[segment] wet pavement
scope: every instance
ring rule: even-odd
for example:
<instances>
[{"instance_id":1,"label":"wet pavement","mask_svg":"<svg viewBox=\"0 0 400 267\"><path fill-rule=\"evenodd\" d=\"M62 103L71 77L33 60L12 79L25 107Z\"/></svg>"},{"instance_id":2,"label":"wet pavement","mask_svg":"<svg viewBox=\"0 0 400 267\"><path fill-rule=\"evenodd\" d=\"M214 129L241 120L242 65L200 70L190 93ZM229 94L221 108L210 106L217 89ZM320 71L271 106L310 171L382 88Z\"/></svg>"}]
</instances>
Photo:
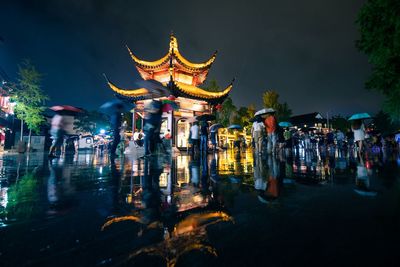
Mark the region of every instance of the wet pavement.
<instances>
[{"instance_id":1,"label":"wet pavement","mask_svg":"<svg viewBox=\"0 0 400 267\"><path fill-rule=\"evenodd\" d=\"M293 157L254 157L250 150L240 154L231 151L202 157L179 156L136 160L128 157L111 160L105 155L81 154L48 160L43 154L17 155L5 154L0 157L0 266L255 266L373 266L399 266L400 220L400 158L395 155L371 155L362 161L335 153L324 155L303 152Z\"/></svg>"}]
</instances>

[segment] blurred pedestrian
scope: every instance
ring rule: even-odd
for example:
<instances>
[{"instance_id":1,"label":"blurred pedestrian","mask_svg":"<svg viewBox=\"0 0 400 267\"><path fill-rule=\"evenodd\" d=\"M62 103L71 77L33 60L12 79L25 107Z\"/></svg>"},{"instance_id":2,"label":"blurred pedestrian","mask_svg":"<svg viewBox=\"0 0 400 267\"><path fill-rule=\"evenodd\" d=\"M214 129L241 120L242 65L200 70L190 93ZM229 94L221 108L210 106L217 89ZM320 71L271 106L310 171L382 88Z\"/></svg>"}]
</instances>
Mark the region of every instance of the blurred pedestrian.
<instances>
[{"instance_id":1,"label":"blurred pedestrian","mask_svg":"<svg viewBox=\"0 0 400 267\"><path fill-rule=\"evenodd\" d=\"M253 123L251 130L253 141L254 139L255 149L255 153L257 153L260 155L262 154L263 148L263 140L265 129L265 127L261 120L262 119L256 119Z\"/></svg>"},{"instance_id":2,"label":"blurred pedestrian","mask_svg":"<svg viewBox=\"0 0 400 267\"><path fill-rule=\"evenodd\" d=\"M200 149L199 148L199 146L200 128L199 130L198 122L194 122L190 129L190 138L192 145L191 149L191 153L194 154L196 150Z\"/></svg>"},{"instance_id":3,"label":"blurred pedestrian","mask_svg":"<svg viewBox=\"0 0 400 267\"><path fill-rule=\"evenodd\" d=\"M289 152L291 151L293 145L292 142L292 132L288 129L290 128L285 128L284 134L285 146L286 151Z\"/></svg>"},{"instance_id":4,"label":"blurred pedestrian","mask_svg":"<svg viewBox=\"0 0 400 267\"><path fill-rule=\"evenodd\" d=\"M60 151L63 144L65 131L65 122L63 116L59 114L55 114L57 115L54 115L51 122L51 126L50 133L52 139L52 144L49 151L49 157L56 157L56 152L59 148Z\"/></svg>"},{"instance_id":5,"label":"blurred pedestrian","mask_svg":"<svg viewBox=\"0 0 400 267\"><path fill-rule=\"evenodd\" d=\"M161 107L162 105L160 101L154 100L148 104L145 109L144 132L145 136L144 141L145 151L145 155L149 155L155 152L155 144L161 142L159 134L161 123L162 111Z\"/></svg>"},{"instance_id":6,"label":"blurred pedestrian","mask_svg":"<svg viewBox=\"0 0 400 267\"><path fill-rule=\"evenodd\" d=\"M276 134L277 126L277 121L275 115L272 113L268 113L264 123L266 129L268 141L267 146L267 150L270 155L272 153L275 154L276 144L277 138Z\"/></svg>"},{"instance_id":7,"label":"blurred pedestrian","mask_svg":"<svg viewBox=\"0 0 400 267\"><path fill-rule=\"evenodd\" d=\"M113 133L113 139L110 154L111 156L115 156L116 152L116 150L121 140L120 130L121 124L121 119L122 119L120 110L124 109L123 108L122 104L117 104L116 107L115 111L111 114L110 115L110 121L111 129Z\"/></svg>"},{"instance_id":8,"label":"blurred pedestrian","mask_svg":"<svg viewBox=\"0 0 400 267\"><path fill-rule=\"evenodd\" d=\"M208 124L206 121L202 121L201 123L200 134L200 151L206 154L207 153L208 143Z\"/></svg>"},{"instance_id":9,"label":"blurred pedestrian","mask_svg":"<svg viewBox=\"0 0 400 267\"><path fill-rule=\"evenodd\" d=\"M336 138L338 149L340 149L340 150L344 148L344 143L345 137L344 133L340 130L338 129L336 132Z\"/></svg>"},{"instance_id":10,"label":"blurred pedestrian","mask_svg":"<svg viewBox=\"0 0 400 267\"><path fill-rule=\"evenodd\" d=\"M363 145L365 138L365 127L362 121L363 120L354 120L351 127L354 135L354 142L356 143L358 152L361 153L363 149Z\"/></svg>"},{"instance_id":11,"label":"blurred pedestrian","mask_svg":"<svg viewBox=\"0 0 400 267\"><path fill-rule=\"evenodd\" d=\"M217 145L217 132L215 131L211 131L210 134L210 139L214 153L216 151Z\"/></svg>"}]
</instances>

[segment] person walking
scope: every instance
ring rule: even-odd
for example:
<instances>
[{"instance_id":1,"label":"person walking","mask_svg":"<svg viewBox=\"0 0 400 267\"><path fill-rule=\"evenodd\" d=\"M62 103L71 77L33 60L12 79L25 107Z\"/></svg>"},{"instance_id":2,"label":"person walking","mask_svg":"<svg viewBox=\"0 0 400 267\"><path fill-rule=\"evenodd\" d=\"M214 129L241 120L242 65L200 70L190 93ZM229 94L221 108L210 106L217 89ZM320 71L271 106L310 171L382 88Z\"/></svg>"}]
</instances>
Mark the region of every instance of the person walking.
<instances>
[{"instance_id":1,"label":"person walking","mask_svg":"<svg viewBox=\"0 0 400 267\"><path fill-rule=\"evenodd\" d=\"M291 152L292 146L293 146L292 143L292 132L288 129L290 128L286 128L283 135L284 135L285 145L285 149L287 152Z\"/></svg>"},{"instance_id":2,"label":"person walking","mask_svg":"<svg viewBox=\"0 0 400 267\"><path fill-rule=\"evenodd\" d=\"M343 150L344 146L345 137L344 133L340 130L338 129L336 132L336 137L337 145L339 150Z\"/></svg>"},{"instance_id":3,"label":"person walking","mask_svg":"<svg viewBox=\"0 0 400 267\"><path fill-rule=\"evenodd\" d=\"M357 150L360 154L362 152L364 140L365 140L365 127L362 121L363 120L354 120L351 129L352 127L352 129L354 136L354 142L355 142L357 146Z\"/></svg>"},{"instance_id":4,"label":"person walking","mask_svg":"<svg viewBox=\"0 0 400 267\"><path fill-rule=\"evenodd\" d=\"M190 129L190 137L192 145L191 149L191 153L194 154L195 151L198 150L199 142L199 129L198 122L194 122Z\"/></svg>"},{"instance_id":5,"label":"person walking","mask_svg":"<svg viewBox=\"0 0 400 267\"><path fill-rule=\"evenodd\" d=\"M256 119L253 123L251 130L253 141L254 139L255 149L255 153L261 155L263 150L263 140L265 128L264 123L263 125L262 120L258 119Z\"/></svg>"},{"instance_id":6,"label":"person walking","mask_svg":"<svg viewBox=\"0 0 400 267\"><path fill-rule=\"evenodd\" d=\"M148 156L153 153L154 153L155 149L155 144L160 141L159 131L161 124L162 111L161 106L161 102L153 100L148 105L145 109L144 132L145 137L144 138L145 155Z\"/></svg>"},{"instance_id":7,"label":"person walking","mask_svg":"<svg viewBox=\"0 0 400 267\"><path fill-rule=\"evenodd\" d=\"M208 124L206 121L202 121L201 123L200 132L200 151L204 153L205 154L207 153L208 143Z\"/></svg>"},{"instance_id":8,"label":"person walking","mask_svg":"<svg viewBox=\"0 0 400 267\"><path fill-rule=\"evenodd\" d=\"M215 152L217 148L217 131L219 130L213 130L215 131L210 131L210 139L212 146L213 152Z\"/></svg>"},{"instance_id":9,"label":"person walking","mask_svg":"<svg viewBox=\"0 0 400 267\"><path fill-rule=\"evenodd\" d=\"M268 141L267 146L267 150L269 154L275 154L276 144L277 135L276 137L277 123L277 121L275 115L272 113L268 113L266 119L264 120L264 124L266 129Z\"/></svg>"},{"instance_id":10,"label":"person walking","mask_svg":"<svg viewBox=\"0 0 400 267\"><path fill-rule=\"evenodd\" d=\"M121 112L118 110L122 110L122 104L119 104L120 106L117 105L115 111L110 116L110 121L111 129L113 133L113 139L111 148L110 153L111 156L115 156L116 154L116 150L121 140L120 130L121 124Z\"/></svg>"},{"instance_id":11,"label":"person walking","mask_svg":"<svg viewBox=\"0 0 400 267\"><path fill-rule=\"evenodd\" d=\"M48 156L51 157L56 157L56 153L57 149L61 149L61 147L63 144L65 129L64 131L65 125L65 124L63 116L59 114L57 114L52 118L51 125L50 133L52 140L53 138L52 144L50 148Z\"/></svg>"}]
</instances>

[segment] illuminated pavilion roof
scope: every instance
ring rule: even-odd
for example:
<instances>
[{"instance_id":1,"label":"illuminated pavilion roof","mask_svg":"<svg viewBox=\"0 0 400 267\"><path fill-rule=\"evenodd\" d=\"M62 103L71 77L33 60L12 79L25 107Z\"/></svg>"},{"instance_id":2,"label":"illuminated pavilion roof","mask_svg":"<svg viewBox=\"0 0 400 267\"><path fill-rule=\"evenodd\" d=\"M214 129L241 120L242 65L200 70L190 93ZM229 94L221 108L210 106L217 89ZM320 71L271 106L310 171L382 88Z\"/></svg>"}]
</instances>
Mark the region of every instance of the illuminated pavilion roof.
<instances>
[{"instance_id":1,"label":"illuminated pavilion roof","mask_svg":"<svg viewBox=\"0 0 400 267\"><path fill-rule=\"evenodd\" d=\"M204 82L207 76L208 72L216 57L216 52L206 61L202 63L192 63L180 54L177 38L171 33L168 53L160 59L153 61L147 61L140 59L132 53L128 46L127 49L139 73L144 80L154 80L161 83L168 88L172 95L197 99L206 101L212 103L220 103L227 97L233 86L233 82L220 92L210 92L198 87L196 87ZM130 99L134 101L151 98L153 97L152 93L147 89L143 88L133 89L126 89L120 88L107 79L107 82L111 89L120 96Z\"/></svg>"}]
</instances>

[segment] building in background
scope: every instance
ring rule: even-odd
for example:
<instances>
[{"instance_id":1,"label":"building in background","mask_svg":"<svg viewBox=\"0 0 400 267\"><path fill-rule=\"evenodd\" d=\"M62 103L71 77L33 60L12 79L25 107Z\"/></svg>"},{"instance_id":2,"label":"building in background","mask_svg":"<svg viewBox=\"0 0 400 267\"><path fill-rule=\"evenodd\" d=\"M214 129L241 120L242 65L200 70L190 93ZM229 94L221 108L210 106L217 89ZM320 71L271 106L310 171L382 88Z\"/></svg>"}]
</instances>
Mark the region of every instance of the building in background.
<instances>
[{"instance_id":1,"label":"building in background","mask_svg":"<svg viewBox=\"0 0 400 267\"><path fill-rule=\"evenodd\" d=\"M128 47L128 51L137 69L143 80L154 81L161 85L159 87L146 84L142 88L134 89L123 89L118 87L107 79L108 84L118 97L124 98L137 104L135 113L139 113L142 118L144 106L153 99L163 100L172 95L179 109L168 112L164 112L161 133L165 133L169 130L172 135L173 145L179 148L184 148L188 147L188 142L190 125L188 121L193 121L193 118L199 115L211 113L213 109L223 102L233 88L233 82L220 92L211 92L198 87L203 84L212 65L216 57L216 52L206 61L202 63L192 63L180 54L177 39L172 33L170 37L169 50L165 56L155 61L145 61L140 59L133 54Z\"/></svg>"},{"instance_id":2,"label":"building in background","mask_svg":"<svg viewBox=\"0 0 400 267\"><path fill-rule=\"evenodd\" d=\"M0 67L0 150L11 148L11 147L14 142L15 137L14 126L15 123L14 110L15 103L12 103L10 99L10 89L8 85L8 78L4 71Z\"/></svg>"},{"instance_id":3,"label":"building in background","mask_svg":"<svg viewBox=\"0 0 400 267\"><path fill-rule=\"evenodd\" d=\"M294 126L298 128L309 128L314 127L318 129L327 128L326 121L323 117L319 112L314 112L312 113L305 114L293 116L290 119L290 121L293 125Z\"/></svg>"}]
</instances>

